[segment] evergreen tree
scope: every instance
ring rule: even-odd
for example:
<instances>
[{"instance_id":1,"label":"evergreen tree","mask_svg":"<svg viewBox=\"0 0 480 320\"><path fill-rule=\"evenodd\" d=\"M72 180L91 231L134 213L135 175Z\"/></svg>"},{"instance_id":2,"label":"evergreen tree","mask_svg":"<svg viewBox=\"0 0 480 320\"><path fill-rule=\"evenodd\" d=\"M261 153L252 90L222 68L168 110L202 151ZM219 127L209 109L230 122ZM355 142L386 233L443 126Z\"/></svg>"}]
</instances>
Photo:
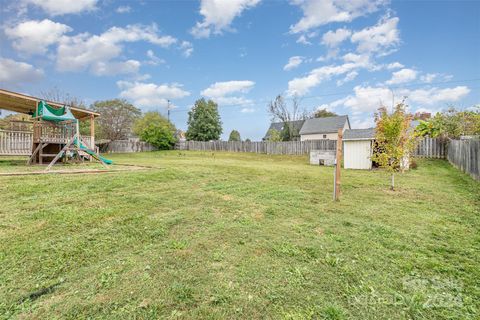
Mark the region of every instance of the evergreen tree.
<instances>
[{"instance_id":1,"label":"evergreen tree","mask_svg":"<svg viewBox=\"0 0 480 320\"><path fill-rule=\"evenodd\" d=\"M222 132L222 124L218 110L218 105L214 101L210 100L207 101L203 98L196 101L194 107L189 111L188 115L189 115L187 123L188 125L188 129L186 133L186 137L188 140L201 141L218 140Z\"/></svg>"},{"instance_id":2,"label":"evergreen tree","mask_svg":"<svg viewBox=\"0 0 480 320\"><path fill-rule=\"evenodd\" d=\"M229 141L241 141L241 137L239 131L235 130L232 130L230 134L228 142Z\"/></svg>"}]
</instances>

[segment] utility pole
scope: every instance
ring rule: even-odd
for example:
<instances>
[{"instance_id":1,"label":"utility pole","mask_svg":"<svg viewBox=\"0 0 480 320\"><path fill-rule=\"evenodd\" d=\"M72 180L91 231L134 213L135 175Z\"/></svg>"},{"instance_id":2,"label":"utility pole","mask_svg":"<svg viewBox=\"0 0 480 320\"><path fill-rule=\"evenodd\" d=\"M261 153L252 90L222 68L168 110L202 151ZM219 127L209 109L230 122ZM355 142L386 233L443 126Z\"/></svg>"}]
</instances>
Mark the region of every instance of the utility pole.
<instances>
[{"instance_id":1,"label":"utility pole","mask_svg":"<svg viewBox=\"0 0 480 320\"><path fill-rule=\"evenodd\" d=\"M337 201L339 200L340 192L341 178L340 174L342 155L342 145L343 129L339 129L338 132L337 144L336 153L335 167L334 184L334 200Z\"/></svg>"},{"instance_id":2,"label":"utility pole","mask_svg":"<svg viewBox=\"0 0 480 320\"><path fill-rule=\"evenodd\" d=\"M167 116L169 122L170 120L170 101L168 98L167 103Z\"/></svg>"}]
</instances>

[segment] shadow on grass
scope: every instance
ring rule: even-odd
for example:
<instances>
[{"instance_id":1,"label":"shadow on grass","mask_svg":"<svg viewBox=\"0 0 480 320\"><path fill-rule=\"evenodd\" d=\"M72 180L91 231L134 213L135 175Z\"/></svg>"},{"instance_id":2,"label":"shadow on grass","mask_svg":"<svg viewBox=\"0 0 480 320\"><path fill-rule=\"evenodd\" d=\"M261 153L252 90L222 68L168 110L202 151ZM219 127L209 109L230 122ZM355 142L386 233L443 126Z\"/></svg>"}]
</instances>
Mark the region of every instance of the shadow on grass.
<instances>
[{"instance_id":1,"label":"shadow on grass","mask_svg":"<svg viewBox=\"0 0 480 320\"><path fill-rule=\"evenodd\" d=\"M34 301L44 295L46 295L54 292L56 289L61 283L61 281L50 286L34 291L18 300L20 304L27 301Z\"/></svg>"}]
</instances>

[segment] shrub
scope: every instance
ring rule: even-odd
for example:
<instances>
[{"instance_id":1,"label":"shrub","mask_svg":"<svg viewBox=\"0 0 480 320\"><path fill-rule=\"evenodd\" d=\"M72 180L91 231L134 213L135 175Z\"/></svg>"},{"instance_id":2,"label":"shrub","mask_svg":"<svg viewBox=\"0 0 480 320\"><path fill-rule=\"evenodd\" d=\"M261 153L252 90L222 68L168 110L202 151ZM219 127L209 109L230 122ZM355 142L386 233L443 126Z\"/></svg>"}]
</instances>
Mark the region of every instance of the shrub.
<instances>
[{"instance_id":1,"label":"shrub","mask_svg":"<svg viewBox=\"0 0 480 320\"><path fill-rule=\"evenodd\" d=\"M236 130L232 130L230 134L228 142L229 141L241 141L241 138L240 133Z\"/></svg>"},{"instance_id":2,"label":"shrub","mask_svg":"<svg viewBox=\"0 0 480 320\"><path fill-rule=\"evenodd\" d=\"M134 129L135 134L137 134L141 140L149 143L162 150L171 149L174 145L176 141L174 134L176 130L174 125L158 112L147 112L139 119L135 122Z\"/></svg>"}]
</instances>

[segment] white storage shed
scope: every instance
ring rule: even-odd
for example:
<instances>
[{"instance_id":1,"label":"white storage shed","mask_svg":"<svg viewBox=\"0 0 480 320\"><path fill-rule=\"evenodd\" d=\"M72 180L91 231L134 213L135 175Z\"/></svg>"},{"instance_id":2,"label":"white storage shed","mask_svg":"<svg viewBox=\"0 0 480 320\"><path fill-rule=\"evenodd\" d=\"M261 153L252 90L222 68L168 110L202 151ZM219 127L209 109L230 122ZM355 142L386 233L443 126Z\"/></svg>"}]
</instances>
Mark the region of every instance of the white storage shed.
<instances>
[{"instance_id":1,"label":"white storage shed","mask_svg":"<svg viewBox=\"0 0 480 320\"><path fill-rule=\"evenodd\" d=\"M343 136L344 146L344 169L365 169L370 170L372 167L372 162L371 158L373 151L373 146L375 138L375 128L370 128L366 129L346 129Z\"/></svg>"}]
</instances>

